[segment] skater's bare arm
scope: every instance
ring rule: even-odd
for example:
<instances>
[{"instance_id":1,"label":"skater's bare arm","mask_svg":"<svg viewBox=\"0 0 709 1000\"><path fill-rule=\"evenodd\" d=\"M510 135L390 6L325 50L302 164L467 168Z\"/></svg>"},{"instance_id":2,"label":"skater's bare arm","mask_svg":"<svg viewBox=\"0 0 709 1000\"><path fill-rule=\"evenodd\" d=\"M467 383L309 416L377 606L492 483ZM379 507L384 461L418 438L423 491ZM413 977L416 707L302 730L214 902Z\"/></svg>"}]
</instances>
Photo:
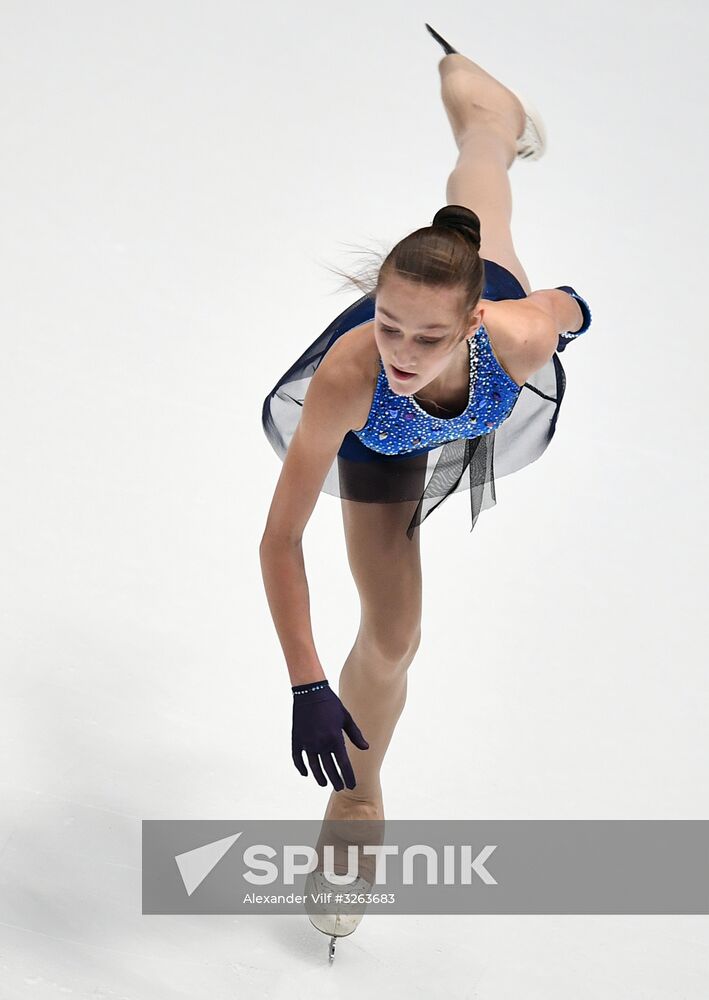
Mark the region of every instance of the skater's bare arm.
<instances>
[{"instance_id":1,"label":"skater's bare arm","mask_svg":"<svg viewBox=\"0 0 709 1000\"><path fill-rule=\"evenodd\" d=\"M578 302L565 291L557 289L545 289L532 292L524 298L506 300L486 305L491 317L495 317L500 326L495 328L497 345L503 349L509 368L513 368L519 381L524 381L549 361L557 348L559 335L568 331L575 332L583 325L584 317Z\"/></svg>"},{"instance_id":2,"label":"skater's bare arm","mask_svg":"<svg viewBox=\"0 0 709 1000\"><path fill-rule=\"evenodd\" d=\"M263 578L270 610L293 685L324 679L325 675L314 645L310 615L309 592L303 557L302 538L328 471L333 463L345 435L350 428L360 426L362 406L360 396L365 387L357 367L339 347L339 342L334 344L317 369L308 387L299 423L289 446L275 490L259 550Z\"/></svg>"},{"instance_id":3,"label":"skater's bare arm","mask_svg":"<svg viewBox=\"0 0 709 1000\"><path fill-rule=\"evenodd\" d=\"M580 328L584 320L582 311L577 301L565 291L557 289L544 289L530 292L524 299L512 300L505 305L517 306L520 310L533 312L547 321L547 326L551 328L551 335L552 339L565 332L575 332Z\"/></svg>"}]
</instances>

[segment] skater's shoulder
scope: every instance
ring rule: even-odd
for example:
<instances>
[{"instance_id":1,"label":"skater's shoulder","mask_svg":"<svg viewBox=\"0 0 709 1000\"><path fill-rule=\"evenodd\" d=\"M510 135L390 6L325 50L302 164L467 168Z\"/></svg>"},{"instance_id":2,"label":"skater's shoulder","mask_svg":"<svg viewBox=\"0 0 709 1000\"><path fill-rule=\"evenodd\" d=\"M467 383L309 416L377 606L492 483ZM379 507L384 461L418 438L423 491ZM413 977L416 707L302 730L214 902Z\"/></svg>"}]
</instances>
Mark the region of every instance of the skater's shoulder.
<instances>
[{"instance_id":1,"label":"skater's shoulder","mask_svg":"<svg viewBox=\"0 0 709 1000\"><path fill-rule=\"evenodd\" d=\"M373 395L380 369L378 350L374 336L374 321L372 320L346 331L336 340L324 356L318 368L321 381L326 382L333 399L337 401L340 407L345 408L353 428L359 428L365 423L373 400Z\"/></svg>"},{"instance_id":2,"label":"skater's shoulder","mask_svg":"<svg viewBox=\"0 0 709 1000\"><path fill-rule=\"evenodd\" d=\"M379 354L374 334L374 320L370 320L348 330L337 339L329 349L320 366L327 364L333 371L338 370L343 372L345 379L354 377L367 378L378 373Z\"/></svg>"},{"instance_id":3,"label":"skater's shoulder","mask_svg":"<svg viewBox=\"0 0 709 1000\"><path fill-rule=\"evenodd\" d=\"M494 347L508 354L513 354L529 334L538 314L533 308L529 308L527 299L513 299L487 300L480 298L479 305L483 310L482 322Z\"/></svg>"},{"instance_id":4,"label":"skater's shoulder","mask_svg":"<svg viewBox=\"0 0 709 1000\"><path fill-rule=\"evenodd\" d=\"M483 323L492 349L498 361L506 371L520 386L550 359L557 342L547 318L528 296L520 299L480 300L480 305L484 308Z\"/></svg>"}]
</instances>

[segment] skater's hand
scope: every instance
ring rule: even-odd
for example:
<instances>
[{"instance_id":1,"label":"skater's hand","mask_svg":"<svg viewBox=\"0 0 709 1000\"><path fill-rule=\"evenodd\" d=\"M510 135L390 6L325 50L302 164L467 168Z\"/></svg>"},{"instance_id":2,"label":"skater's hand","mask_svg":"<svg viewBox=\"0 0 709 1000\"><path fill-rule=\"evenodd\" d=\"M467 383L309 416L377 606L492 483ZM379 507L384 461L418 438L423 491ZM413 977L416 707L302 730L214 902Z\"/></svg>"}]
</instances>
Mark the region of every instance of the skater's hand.
<instances>
[{"instance_id":1,"label":"skater's hand","mask_svg":"<svg viewBox=\"0 0 709 1000\"><path fill-rule=\"evenodd\" d=\"M327 786L327 781L321 767L321 762L335 790L340 791L344 786L332 758L333 754L339 767L346 786L350 789L356 787L355 777L345 746L343 730L359 749L366 750L370 746L339 698L325 680L310 684L293 686L292 758L297 770L305 777L308 772L301 753L305 750L313 776L320 786Z\"/></svg>"}]
</instances>

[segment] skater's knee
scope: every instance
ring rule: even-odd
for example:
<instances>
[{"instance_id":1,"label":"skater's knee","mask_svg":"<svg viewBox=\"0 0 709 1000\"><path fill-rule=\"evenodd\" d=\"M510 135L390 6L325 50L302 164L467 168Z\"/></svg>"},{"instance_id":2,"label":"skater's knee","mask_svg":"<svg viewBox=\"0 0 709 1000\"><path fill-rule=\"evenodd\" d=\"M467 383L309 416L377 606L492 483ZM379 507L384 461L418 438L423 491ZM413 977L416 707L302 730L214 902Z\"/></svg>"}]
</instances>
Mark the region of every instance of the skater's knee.
<instances>
[{"instance_id":1,"label":"skater's knee","mask_svg":"<svg viewBox=\"0 0 709 1000\"><path fill-rule=\"evenodd\" d=\"M398 668L406 669L411 663L420 644L421 638L420 619L410 621L390 621L376 620L363 623L358 636L358 642L365 655L363 661L377 671L381 671L382 667L394 670Z\"/></svg>"}]
</instances>

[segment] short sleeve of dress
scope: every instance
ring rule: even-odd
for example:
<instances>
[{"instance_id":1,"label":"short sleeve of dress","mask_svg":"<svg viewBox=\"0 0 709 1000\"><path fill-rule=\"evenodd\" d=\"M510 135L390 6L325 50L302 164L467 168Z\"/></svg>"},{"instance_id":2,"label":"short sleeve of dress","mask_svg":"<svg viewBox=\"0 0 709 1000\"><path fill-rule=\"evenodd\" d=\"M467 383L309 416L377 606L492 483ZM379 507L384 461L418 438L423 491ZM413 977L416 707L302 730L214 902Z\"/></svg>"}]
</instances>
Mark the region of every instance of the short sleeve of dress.
<instances>
[{"instance_id":1,"label":"short sleeve of dress","mask_svg":"<svg viewBox=\"0 0 709 1000\"><path fill-rule=\"evenodd\" d=\"M572 296L579 304L583 317L583 323L579 330L572 332L564 332L560 334L557 347L557 352L562 352L569 341L578 337L582 334L587 331L592 321L592 316L590 308L586 300L575 291L572 286L566 285L554 286L559 290L563 290Z\"/></svg>"}]
</instances>

